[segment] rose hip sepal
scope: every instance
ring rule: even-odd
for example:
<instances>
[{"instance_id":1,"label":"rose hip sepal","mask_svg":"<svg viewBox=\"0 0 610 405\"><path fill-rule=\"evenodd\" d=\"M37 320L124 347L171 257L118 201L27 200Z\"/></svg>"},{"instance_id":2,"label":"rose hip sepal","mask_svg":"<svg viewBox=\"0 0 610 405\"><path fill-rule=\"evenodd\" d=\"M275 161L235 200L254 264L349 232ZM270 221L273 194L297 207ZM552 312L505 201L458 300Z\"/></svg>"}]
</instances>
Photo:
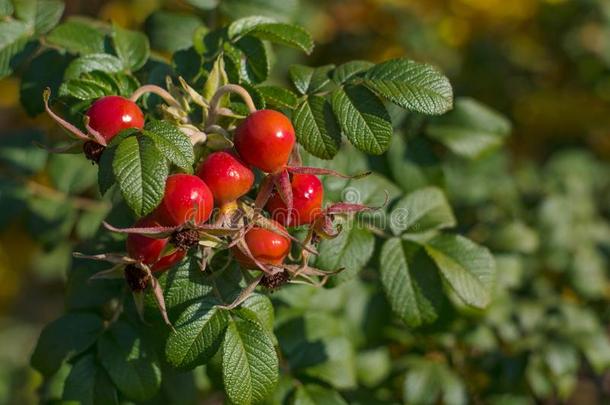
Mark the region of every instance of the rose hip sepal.
<instances>
[{"instance_id":1,"label":"rose hip sepal","mask_svg":"<svg viewBox=\"0 0 610 405\"><path fill-rule=\"evenodd\" d=\"M235 235L240 232L240 228L221 226L222 225L207 224L195 225L188 222L180 226L168 227L161 226L145 227L119 228L113 226L106 222L102 222L105 228L113 232L125 234L136 234L146 236L152 238L167 238L180 250L186 251L201 241L218 241L220 237ZM177 235L189 235L195 233L197 239L195 243L184 246L175 245L176 240L181 237Z\"/></svg>"},{"instance_id":2,"label":"rose hip sepal","mask_svg":"<svg viewBox=\"0 0 610 405\"><path fill-rule=\"evenodd\" d=\"M130 257L139 261L149 266L153 272L166 270L184 258L186 254L186 250L173 248L168 245L169 238L153 238L137 233L131 233L127 235L126 246L127 252ZM145 228L149 229L158 225L155 219L150 216L141 219L136 222L136 227Z\"/></svg>"},{"instance_id":3,"label":"rose hip sepal","mask_svg":"<svg viewBox=\"0 0 610 405\"><path fill-rule=\"evenodd\" d=\"M306 242L319 237L326 239L331 239L337 237L340 233L342 229L334 226L333 220L335 215L355 214L363 212L369 212L378 210L387 204L388 196L386 193L386 200L380 207L372 207L361 204L347 203L336 203L332 204L322 211L321 215L317 217L315 221L311 224Z\"/></svg>"},{"instance_id":4,"label":"rose hip sepal","mask_svg":"<svg viewBox=\"0 0 610 405\"><path fill-rule=\"evenodd\" d=\"M111 279L124 278L132 292L135 304L138 314L144 323L143 315L144 311L144 293L149 287L153 294L156 302L164 321L170 328L174 329L168 317L163 291L157 279L153 274L152 270L148 265L124 255L111 253L94 255L86 255L76 252L72 255L76 258L88 259L100 261L105 261L115 265L109 269L99 272L90 277L90 280Z\"/></svg>"}]
</instances>

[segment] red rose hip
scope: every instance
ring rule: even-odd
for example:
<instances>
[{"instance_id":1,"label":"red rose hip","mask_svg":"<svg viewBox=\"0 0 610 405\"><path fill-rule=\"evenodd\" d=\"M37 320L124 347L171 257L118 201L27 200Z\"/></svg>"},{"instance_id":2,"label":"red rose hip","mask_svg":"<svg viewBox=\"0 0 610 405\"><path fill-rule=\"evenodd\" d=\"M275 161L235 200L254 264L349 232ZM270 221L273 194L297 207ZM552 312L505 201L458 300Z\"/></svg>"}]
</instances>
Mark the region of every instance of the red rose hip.
<instances>
[{"instance_id":1,"label":"red rose hip","mask_svg":"<svg viewBox=\"0 0 610 405\"><path fill-rule=\"evenodd\" d=\"M295 142L295 131L289 119L282 113L272 110L259 110L249 115L235 131L234 140L235 147L241 158L248 164L268 173L275 173L284 168L288 161Z\"/></svg>"},{"instance_id":2,"label":"red rose hip","mask_svg":"<svg viewBox=\"0 0 610 405\"><path fill-rule=\"evenodd\" d=\"M235 201L247 193L251 188L254 182L254 173L236 156L232 153L225 151L211 153L201 165L198 171L198 175L209 187L214 197L216 204L221 206L227 203Z\"/></svg>"},{"instance_id":3,"label":"red rose hip","mask_svg":"<svg viewBox=\"0 0 610 405\"><path fill-rule=\"evenodd\" d=\"M144 116L140 108L132 101L126 98L118 96L106 96L95 101L89 109L86 114L89 118L89 126L93 129L101 134L103 138L109 141L120 132L125 129L132 128L142 129L144 125Z\"/></svg>"},{"instance_id":4,"label":"red rose hip","mask_svg":"<svg viewBox=\"0 0 610 405\"><path fill-rule=\"evenodd\" d=\"M162 257L152 266L151 271L158 272L166 270L172 267L181 261L185 257L187 252L183 250L176 250Z\"/></svg>"},{"instance_id":5,"label":"red rose hip","mask_svg":"<svg viewBox=\"0 0 610 405\"><path fill-rule=\"evenodd\" d=\"M151 267L151 271L161 271L169 268L184 258L186 252L178 250L160 258L161 254L165 248L168 242L168 238L157 239L138 234L129 234L126 243L127 252L130 257L143 263ZM157 227L160 225L152 217L148 216L143 218L136 222L135 227L144 228L150 228Z\"/></svg>"},{"instance_id":6,"label":"red rose hip","mask_svg":"<svg viewBox=\"0 0 610 405\"><path fill-rule=\"evenodd\" d=\"M290 251L291 241L285 236L264 228L256 227L248 231L244 238L247 245L253 257L263 264L281 266ZM257 268L256 263L242 252L236 246L232 248L232 252L236 260L245 268ZM284 229L279 223L274 224L280 229Z\"/></svg>"},{"instance_id":7,"label":"red rose hip","mask_svg":"<svg viewBox=\"0 0 610 405\"><path fill-rule=\"evenodd\" d=\"M266 206L267 211L271 213L272 218L283 225L297 226L311 223L322 213L323 193L323 186L321 181L315 175L305 174L292 174L291 186L293 195L293 209L288 213L286 205L278 193L275 193L270 199Z\"/></svg>"},{"instance_id":8,"label":"red rose hip","mask_svg":"<svg viewBox=\"0 0 610 405\"><path fill-rule=\"evenodd\" d=\"M163 199L155 211L154 216L161 225L169 227L184 225L187 221L191 221L198 225L205 223L209 218L212 212L214 206L212 193L204 181L197 176L186 174L174 174L167 178L165 191Z\"/></svg>"}]
</instances>

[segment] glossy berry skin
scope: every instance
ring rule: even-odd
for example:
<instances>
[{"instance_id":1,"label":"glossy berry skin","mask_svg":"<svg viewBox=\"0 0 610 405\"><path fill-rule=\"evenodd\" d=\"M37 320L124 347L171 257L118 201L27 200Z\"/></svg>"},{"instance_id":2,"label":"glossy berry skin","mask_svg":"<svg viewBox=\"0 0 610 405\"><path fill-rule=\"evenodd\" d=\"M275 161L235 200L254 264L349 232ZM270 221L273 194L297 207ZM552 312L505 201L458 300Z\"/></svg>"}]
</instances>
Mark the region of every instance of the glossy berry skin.
<instances>
[{"instance_id":1,"label":"glossy berry skin","mask_svg":"<svg viewBox=\"0 0 610 405\"><path fill-rule=\"evenodd\" d=\"M186 174L174 174L167 178L166 186L164 196L162 201L155 211L154 215L158 222L163 226L169 227L180 226L184 224L188 221L192 221L198 225L205 223L209 218L214 207L212 193L204 181L197 176Z\"/></svg>"},{"instance_id":2,"label":"glossy berry skin","mask_svg":"<svg viewBox=\"0 0 610 405\"><path fill-rule=\"evenodd\" d=\"M286 205L278 193L276 193L271 197L266 206L267 211L271 213L272 218L283 225L297 226L312 223L322 212L323 194L324 194L322 182L315 175L305 174L292 174L291 186L293 195L293 208L289 214Z\"/></svg>"},{"instance_id":3,"label":"glossy berry skin","mask_svg":"<svg viewBox=\"0 0 610 405\"><path fill-rule=\"evenodd\" d=\"M281 266L290 251L291 242L288 238L269 230L258 227L254 227L245 234L245 242L253 256L260 262L268 265ZM232 252L235 258L243 267L255 269L257 267L253 260L240 251L237 247L233 247ZM284 228L276 222L276 226L281 229Z\"/></svg>"},{"instance_id":4,"label":"glossy berry skin","mask_svg":"<svg viewBox=\"0 0 610 405\"><path fill-rule=\"evenodd\" d=\"M268 173L274 173L282 170L288 161L295 142L295 131L288 117L279 112L272 110L259 110L249 115L235 131L234 140L235 147L241 158L248 164Z\"/></svg>"},{"instance_id":5,"label":"glossy berry skin","mask_svg":"<svg viewBox=\"0 0 610 405\"><path fill-rule=\"evenodd\" d=\"M221 206L227 203L235 201L247 193L251 188L255 180L253 172L234 154L226 151L221 151L210 154L201 165L198 171L198 175L209 187L214 197L216 204Z\"/></svg>"},{"instance_id":6,"label":"glossy berry skin","mask_svg":"<svg viewBox=\"0 0 610 405\"><path fill-rule=\"evenodd\" d=\"M86 115L89 117L89 124L91 128L97 131L108 141L109 141L120 132L125 129L132 128L136 128L140 129L144 127L144 116L140 108L131 100L118 96L106 96L95 101L89 109Z\"/></svg>"},{"instance_id":7,"label":"glossy berry skin","mask_svg":"<svg viewBox=\"0 0 610 405\"><path fill-rule=\"evenodd\" d=\"M168 254L161 258L152 266L151 271L158 272L166 270L172 267L181 261L186 256L187 252L183 250L176 250Z\"/></svg>"},{"instance_id":8,"label":"glossy berry skin","mask_svg":"<svg viewBox=\"0 0 610 405\"><path fill-rule=\"evenodd\" d=\"M168 238L158 239L148 237L143 235L135 234L129 234L126 242L126 246L129 257L139 261L151 267L151 271L161 271L169 268L184 258L186 252L177 250L163 257L159 258L168 243ZM143 218L136 222L135 227L147 228L148 227L158 227L159 223L150 216Z\"/></svg>"}]
</instances>

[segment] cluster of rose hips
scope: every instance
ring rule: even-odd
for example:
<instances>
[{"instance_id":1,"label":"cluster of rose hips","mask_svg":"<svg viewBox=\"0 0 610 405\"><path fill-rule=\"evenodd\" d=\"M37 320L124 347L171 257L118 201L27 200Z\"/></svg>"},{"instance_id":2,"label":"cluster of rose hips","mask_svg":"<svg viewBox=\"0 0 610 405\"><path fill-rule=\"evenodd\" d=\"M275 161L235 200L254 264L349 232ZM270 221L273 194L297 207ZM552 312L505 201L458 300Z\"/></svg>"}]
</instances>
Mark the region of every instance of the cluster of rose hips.
<instances>
[{"instance_id":1,"label":"cluster of rose hips","mask_svg":"<svg viewBox=\"0 0 610 405\"><path fill-rule=\"evenodd\" d=\"M181 173L171 175L167 178L163 200L152 213L138 220L133 228L119 230L108 225L109 229L128 233L126 248L128 256L113 262L122 264L127 281L133 292L140 292L152 283L154 290L157 285L151 273L166 270L182 260L189 249L199 245L203 253L203 270L207 255L223 243L208 245L200 241L224 241L224 247L230 249L232 256L245 270L262 270L256 282L273 289L298 276L320 276L324 279L331 273L311 268L307 262L318 238L336 236L331 220L335 214L361 211L369 208L355 204L335 204L323 210L323 186L317 175L340 174L330 170L300 166L298 155L295 150L295 131L289 119L282 113L272 110L253 111L235 130L233 138L234 148L211 152L203 160L194 175ZM86 156L96 162L112 138L125 129L144 127L144 115L134 101L118 96L107 96L96 101L87 112L86 127L90 135L80 134ZM306 241L299 241L290 235L286 227L310 225ZM301 265L286 264L285 260L290 253L293 240L300 245ZM243 201L255 184L255 168L264 175L254 201ZM47 106L49 113L70 131L70 124L53 114ZM97 255L108 260L108 255Z\"/></svg>"}]
</instances>

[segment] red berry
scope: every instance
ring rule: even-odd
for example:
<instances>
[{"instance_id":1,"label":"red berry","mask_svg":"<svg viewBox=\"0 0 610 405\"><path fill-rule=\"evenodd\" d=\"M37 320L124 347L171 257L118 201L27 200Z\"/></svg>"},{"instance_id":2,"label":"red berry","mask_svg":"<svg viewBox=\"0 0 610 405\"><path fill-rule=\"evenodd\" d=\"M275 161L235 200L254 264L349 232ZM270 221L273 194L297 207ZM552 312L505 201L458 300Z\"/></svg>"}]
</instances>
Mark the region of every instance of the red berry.
<instances>
[{"instance_id":1,"label":"red berry","mask_svg":"<svg viewBox=\"0 0 610 405\"><path fill-rule=\"evenodd\" d=\"M90 127L98 132L108 141L124 129L133 128L143 128L144 124L144 116L140 108L131 100L118 96L107 96L101 98L94 102L87 112Z\"/></svg>"},{"instance_id":2,"label":"red berry","mask_svg":"<svg viewBox=\"0 0 610 405\"><path fill-rule=\"evenodd\" d=\"M154 215L161 225L169 227L183 225L188 221L192 221L198 225L202 224L208 220L211 215L213 208L213 196L206 183L197 176L186 174L174 174L167 178L166 186L164 196L162 201L155 211Z\"/></svg>"},{"instance_id":3,"label":"red berry","mask_svg":"<svg viewBox=\"0 0 610 405\"><path fill-rule=\"evenodd\" d=\"M127 238L126 244L128 255L132 258L150 266L152 271L161 271L169 268L181 260L185 256L186 252L177 250L163 257L159 258L168 243L168 238L157 239L138 234L129 234ZM136 222L135 227L141 227L143 228L159 226L159 223L149 216L143 218Z\"/></svg>"},{"instance_id":4,"label":"red berry","mask_svg":"<svg viewBox=\"0 0 610 405\"><path fill-rule=\"evenodd\" d=\"M187 252L183 250L176 250L171 253L161 258L152 266L151 270L154 272L158 272L166 270L172 267L179 262L185 257Z\"/></svg>"},{"instance_id":5,"label":"red berry","mask_svg":"<svg viewBox=\"0 0 610 405\"><path fill-rule=\"evenodd\" d=\"M254 227L245 234L245 241L252 255L261 263L270 265L281 266L284 260L289 253L291 241L288 238L270 230L258 227ZM247 256L236 247L232 247L232 251L235 258L243 267L250 268L255 268L257 267L253 260ZM274 223L279 229L284 229L279 223Z\"/></svg>"},{"instance_id":6,"label":"red berry","mask_svg":"<svg viewBox=\"0 0 610 405\"><path fill-rule=\"evenodd\" d=\"M222 205L236 200L247 193L251 188L254 182L254 174L239 158L232 153L224 151L211 153L201 165L198 172L198 176L207 184L211 191L217 205Z\"/></svg>"},{"instance_id":7,"label":"red berry","mask_svg":"<svg viewBox=\"0 0 610 405\"><path fill-rule=\"evenodd\" d=\"M235 148L243 160L248 164L266 172L273 173L281 170L287 164L295 142L295 131L289 119L281 113L273 110L259 110L249 115L237 129L234 136Z\"/></svg>"},{"instance_id":8,"label":"red berry","mask_svg":"<svg viewBox=\"0 0 610 405\"><path fill-rule=\"evenodd\" d=\"M284 225L288 225L288 218L290 226L297 226L311 223L322 213L323 191L322 183L315 175L305 174L293 174L291 184L293 196L293 209L288 214L286 205L279 194L275 193L268 202L266 208L271 214L273 219Z\"/></svg>"}]
</instances>

